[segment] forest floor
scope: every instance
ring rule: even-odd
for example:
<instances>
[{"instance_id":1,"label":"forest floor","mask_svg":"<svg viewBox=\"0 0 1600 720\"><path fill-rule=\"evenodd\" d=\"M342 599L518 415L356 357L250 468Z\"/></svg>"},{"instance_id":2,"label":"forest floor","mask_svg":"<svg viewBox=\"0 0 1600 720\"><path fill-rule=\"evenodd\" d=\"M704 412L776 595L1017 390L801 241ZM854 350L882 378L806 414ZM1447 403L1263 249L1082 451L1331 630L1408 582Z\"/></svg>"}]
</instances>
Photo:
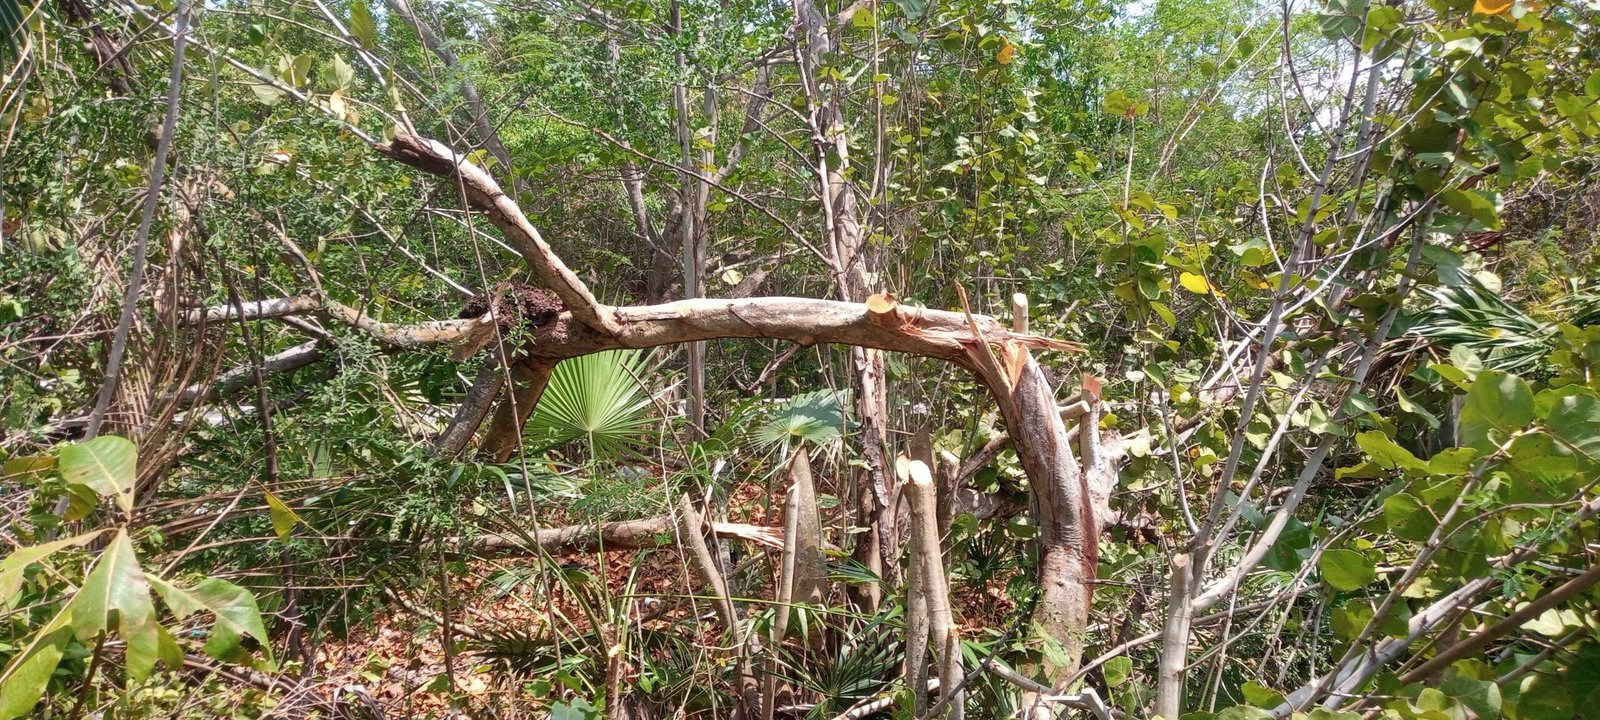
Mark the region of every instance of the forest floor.
<instances>
[{"instance_id":1,"label":"forest floor","mask_svg":"<svg viewBox=\"0 0 1600 720\"><path fill-rule=\"evenodd\" d=\"M389 717L443 717L451 715L452 697L479 716L485 708L497 708L492 716L525 715L550 702L571 698L574 693L552 681L553 644L543 639L558 635L582 645L597 612L620 618L625 611L635 627L681 633L685 627L699 628L686 641L708 653L721 646L720 628L709 611L696 620L681 588L698 586L698 580L675 547L561 556L558 574L531 557L471 561L465 573L451 572L449 593L427 592L434 600L425 608L409 597L391 601L386 611L374 614L366 624L352 628L341 638L326 639L314 649L319 699L365 703ZM957 619L967 631L1003 626L1017 608L1002 579L979 586L957 582L952 589ZM776 550L758 546L756 555L737 559L739 591L750 597L770 597L779 557ZM732 520L762 526L781 511L762 501L767 490L748 484L736 489L730 501ZM443 597L448 597L452 653L446 654Z\"/></svg>"}]
</instances>

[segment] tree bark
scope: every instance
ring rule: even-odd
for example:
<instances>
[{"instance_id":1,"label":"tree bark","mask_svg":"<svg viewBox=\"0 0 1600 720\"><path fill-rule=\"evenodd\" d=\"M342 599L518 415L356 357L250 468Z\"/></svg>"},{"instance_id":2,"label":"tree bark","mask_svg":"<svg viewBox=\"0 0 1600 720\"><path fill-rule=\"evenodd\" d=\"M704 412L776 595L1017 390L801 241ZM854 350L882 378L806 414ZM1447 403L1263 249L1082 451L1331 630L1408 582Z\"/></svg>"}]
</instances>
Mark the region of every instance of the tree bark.
<instances>
[{"instance_id":1,"label":"tree bark","mask_svg":"<svg viewBox=\"0 0 1600 720\"><path fill-rule=\"evenodd\" d=\"M542 528L528 537L514 534L495 534L461 540L464 553L479 557L504 558L531 556L541 553L557 554L614 550L633 550L673 546L677 519L671 514L644 519L608 522L602 524ZM750 541L770 548L782 548L781 528L734 523L713 523L711 530L720 538Z\"/></svg>"},{"instance_id":2,"label":"tree bark","mask_svg":"<svg viewBox=\"0 0 1600 720\"><path fill-rule=\"evenodd\" d=\"M475 84L463 75L460 81L460 89L467 106L467 125L473 128L483 146L501 166L505 175L512 178L513 187L520 196L528 192L526 181L516 175L511 155L505 146L487 113L487 109ZM408 0L388 0L397 13L414 29L425 46L438 57L448 71L459 71L459 64L455 55L443 44L435 33L416 16Z\"/></svg>"},{"instance_id":3,"label":"tree bark","mask_svg":"<svg viewBox=\"0 0 1600 720\"><path fill-rule=\"evenodd\" d=\"M926 608L927 634L938 654L941 701L949 707L949 717L953 720L960 720L964 713L964 704L958 688L962 679L959 631L953 618L938 529L935 489L930 468L920 460L912 460L909 469L910 481L906 486L912 515L911 541L915 551L911 558L910 572L920 575L921 598ZM915 691L926 686L913 686Z\"/></svg>"},{"instance_id":4,"label":"tree bark","mask_svg":"<svg viewBox=\"0 0 1600 720\"><path fill-rule=\"evenodd\" d=\"M497 407L486 431L480 450L482 455L498 463L506 463L520 446L521 433L547 386L555 366L555 362L531 360L513 366L513 387Z\"/></svg>"}]
</instances>

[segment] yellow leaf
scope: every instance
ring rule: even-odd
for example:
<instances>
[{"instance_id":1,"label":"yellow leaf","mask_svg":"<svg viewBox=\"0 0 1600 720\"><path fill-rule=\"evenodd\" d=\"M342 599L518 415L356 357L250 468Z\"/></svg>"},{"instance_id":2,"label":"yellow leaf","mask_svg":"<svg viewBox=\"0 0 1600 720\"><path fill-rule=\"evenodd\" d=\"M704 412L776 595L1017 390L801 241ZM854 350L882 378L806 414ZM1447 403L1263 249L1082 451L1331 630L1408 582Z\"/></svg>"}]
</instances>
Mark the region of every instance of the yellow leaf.
<instances>
[{"instance_id":1,"label":"yellow leaf","mask_svg":"<svg viewBox=\"0 0 1600 720\"><path fill-rule=\"evenodd\" d=\"M1190 291L1197 294L1209 294L1215 291L1214 287L1202 276L1188 272L1182 272L1179 277L1179 282L1181 286Z\"/></svg>"},{"instance_id":2,"label":"yellow leaf","mask_svg":"<svg viewBox=\"0 0 1600 720\"><path fill-rule=\"evenodd\" d=\"M1490 15L1501 15L1510 11L1513 5L1513 0L1475 0L1473 12L1477 14Z\"/></svg>"},{"instance_id":3,"label":"yellow leaf","mask_svg":"<svg viewBox=\"0 0 1600 720\"><path fill-rule=\"evenodd\" d=\"M1015 47L1008 40L1003 48L997 53L996 60L998 64L1005 65L1010 64L1013 60L1015 53Z\"/></svg>"}]
</instances>

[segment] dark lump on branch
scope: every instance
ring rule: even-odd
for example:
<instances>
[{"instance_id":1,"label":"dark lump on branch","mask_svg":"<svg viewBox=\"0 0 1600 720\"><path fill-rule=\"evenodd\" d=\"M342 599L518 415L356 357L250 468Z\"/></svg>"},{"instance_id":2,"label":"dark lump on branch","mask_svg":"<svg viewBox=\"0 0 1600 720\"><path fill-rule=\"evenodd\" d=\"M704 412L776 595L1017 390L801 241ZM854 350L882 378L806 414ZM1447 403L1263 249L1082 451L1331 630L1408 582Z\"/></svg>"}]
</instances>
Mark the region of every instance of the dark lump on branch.
<instances>
[{"instance_id":1,"label":"dark lump on branch","mask_svg":"<svg viewBox=\"0 0 1600 720\"><path fill-rule=\"evenodd\" d=\"M457 318L464 319L479 317L489 311L491 302L495 303L496 315L501 318L502 325L509 325L518 320L532 327L540 327L554 320L566 308L555 294L545 289L513 281L497 283L489 292L475 295L459 313Z\"/></svg>"}]
</instances>

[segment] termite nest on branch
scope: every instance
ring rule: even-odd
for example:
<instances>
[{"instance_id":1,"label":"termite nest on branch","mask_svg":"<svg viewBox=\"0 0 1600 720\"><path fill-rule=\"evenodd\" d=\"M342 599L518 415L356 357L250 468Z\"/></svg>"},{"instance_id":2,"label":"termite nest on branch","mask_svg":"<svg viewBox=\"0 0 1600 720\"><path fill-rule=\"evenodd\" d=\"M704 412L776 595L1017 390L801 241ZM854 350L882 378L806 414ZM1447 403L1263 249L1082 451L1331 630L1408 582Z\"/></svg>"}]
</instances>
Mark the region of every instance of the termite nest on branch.
<instances>
[{"instance_id":1,"label":"termite nest on branch","mask_svg":"<svg viewBox=\"0 0 1600 720\"><path fill-rule=\"evenodd\" d=\"M548 290L515 281L503 281L493 286L489 292L477 294L465 305L458 315L461 320L479 317L490 311L491 303L502 328L508 328L519 321L529 327L537 328L548 324L566 309L558 296Z\"/></svg>"}]
</instances>

